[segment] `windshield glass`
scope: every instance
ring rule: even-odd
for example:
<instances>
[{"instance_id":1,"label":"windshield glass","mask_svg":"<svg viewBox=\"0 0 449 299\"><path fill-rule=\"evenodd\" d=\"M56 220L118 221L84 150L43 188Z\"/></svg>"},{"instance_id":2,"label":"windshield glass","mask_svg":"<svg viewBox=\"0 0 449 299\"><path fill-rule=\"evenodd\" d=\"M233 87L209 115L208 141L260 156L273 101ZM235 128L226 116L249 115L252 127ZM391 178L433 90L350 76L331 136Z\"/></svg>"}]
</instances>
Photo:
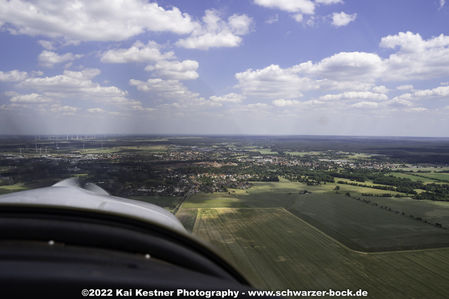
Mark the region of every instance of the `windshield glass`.
<instances>
[{"instance_id":1,"label":"windshield glass","mask_svg":"<svg viewBox=\"0 0 449 299\"><path fill-rule=\"evenodd\" d=\"M287 297L310 296L317 290L330 297L348 290L364 298L443 298L449 295L449 5L445 0L366 0L233 0L229 1L111 0L44 1L0 0L0 195L49 186L67 178L77 177L81 185L92 182L114 196L152 203L172 212L191 234L211 245L258 289L299 293L277 293Z\"/></svg>"}]
</instances>

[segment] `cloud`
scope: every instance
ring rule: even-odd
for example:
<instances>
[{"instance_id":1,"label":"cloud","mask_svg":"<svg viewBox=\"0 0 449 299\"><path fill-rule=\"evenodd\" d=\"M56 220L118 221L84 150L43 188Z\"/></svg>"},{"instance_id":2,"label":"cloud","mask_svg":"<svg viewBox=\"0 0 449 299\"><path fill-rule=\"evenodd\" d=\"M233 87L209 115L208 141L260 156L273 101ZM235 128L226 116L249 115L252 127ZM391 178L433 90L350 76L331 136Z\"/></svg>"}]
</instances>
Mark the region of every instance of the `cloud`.
<instances>
[{"instance_id":1,"label":"cloud","mask_svg":"<svg viewBox=\"0 0 449 299\"><path fill-rule=\"evenodd\" d=\"M90 108L86 110L90 113L104 113L105 111L104 109L100 108Z\"/></svg>"},{"instance_id":2,"label":"cloud","mask_svg":"<svg viewBox=\"0 0 449 299\"><path fill-rule=\"evenodd\" d=\"M373 80L381 75L384 69L381 58L377 54L362 52L341 52L323 59L318 63L314 64L310 61L305 63L302 63L294 67L298 72L321 78L339 81L358 80Z\"/></svg>"},{"instance_id":3,"label":"cloud","mask_svg":"<svg viewBox=\"0 0 449 299\"><path fill-rule=\"evenodd\" d=\"M272 99L297 99L302 97L304 92L320 89L325 90L358 89L362 90L373 89L374 93L367 93L370 95L379 95L387 92L389 90L384 86L374 86L374 83L382 76L384 69L382 59L377 55L372 53L358 52L342 52L323 59L315 64L311 61L298 64L288 68L282 68L277 65L271 65L265 68L256 70L250 69L236 74L235 76L239 83L237 86L241 89L242 93L246 95ZM357 96L363 96L366 94L360 93L356 93ZM384 94L380 98L385 99ZM350 92L347 96L353 95Z\"/></svg>"},{"instance_id":4,"label":"cloud","mask_svg":"<svg viewBox=\"0 0 449 299\"><path fill-rule=\"evenodd\" d=\"M277 65L273 65L260 69L250 69L236 74L238 85L243 94L269 98L273 100L278 98L293 99L301 97L306 91L315 90L351 90L370 91L379 94L386 94L389 89L382 85L375 86L377 82L387 82L391 84L395 82L417 80L427 80L449 76L449 36L442 35L425 40L418 34L407 32L381 38L380 47L392 49L393 53L384 59L375 53L359 52L341 52L325 58L317 62L308 61L286 68L282 68ZM414 89L408 84L397 89L401 90ZM382 95L383 100L386 95Z\"/></svg>"},{"instance_id":5,"label":"cloud","mask_svg":"<svg viewBox=\"0 0 449 299\"><path fill-rule=\"evenodd\" d=\"M293 69L283 69L276 65L271 65L265 68L257 70L249 69L235 75L236 79L239 81L238 86L242 91L246 95L256 96L266 98L298 98L303 96L302 91L308 90L316 88L316 85L310 79L299 77Z\"/></svg>"},{"instance_id":6,"label":"cloud","mask_svg":"<svg viewBox=\"0 0 449 299\"><path fill-rule=\"evenodd\" d=\"M45 103L52 102L53 100L36 93L30 93L32 94L19 95L13 96L10 100L10 102L15 103Z\"/></svg>"},{"instance_id":7,"label":"cloud","mask_svg":"<svg viewBox=\"0 0 449 299\"><path fill-rule=\"evenodd\" d=\"M440 3L439 9L443 8L446 2L445 0L440 0L439 5Z\"/></svg>"},{"instance_id":8,"label":"cloud","mask_svg":"<svg viewBox=\"0 0 449 299\"><path fill-rule=\"evenodd\" d=\"M51 41L43 40L39 40L38 42L41 46L47 50L55 50L55 46L54 45Z\"/></svg>"},{"instance_id":9,"label":"cloud","mask_svg":"<svg viewBox=\"0 0 449 299\"><path fill-rule=\"evenodd\" d=\"M359 102L352 105L352 107L360 109L373 109L378 107L380 103L367 101L361 101L363 102Z\"/></svg>"},{"instance_id":10,"label":"cloud","mask_svg":"<svg viewBox=\"0 0 449 299\"><path fill-rule=\"evenodd\" d=\"M325 101L334 100L343 100L341 99L356 100L367 99L383 101L383 100L387 100L388 98L389 97L384 94L380 93L375 93L367 91L348 91L343 93L337 94L331 94L325 95L320 97L320 100L327 100Z\"/></svg>"},{"instance_id":11,"label":"cloud","mask_svg":"<svg viewBox=\"0 0 449 299\"><path fill-rule=\"evenodd\" d=\"M314 2L310 0L254 0L254 3L261 6L269 8L273 8L278 9L289 12L298 12L306 14L314 14L315 6Z\"/></svg>"},{"instance_id":12,"label":"cloud","mask_svg":"<svg viewBox=\"0 0 449 299\"><path fill-rule=\"evenodd\" d=\"M101 61L107 63L141 63L139 62L153 63L146 66L144 70L153 72L158 76L168 79L179 80L190 80L197 79L199 75L196 72L200 64L196 61L192 60L177 61L175 54L171 51L163 53L160 45L153 41L149 41L146 45L139 41L137 41L129 48L112 49L102 54Z\"/></svg>"},{"instance_id":13,"label":"cloud","mask_svg":"<svg viewBox=\"0 0 449 299\"><path fill-rule=\"evenodd\" d=\"M68 116L73 115L81 109L76 107L68 105L61 105L60 103L46 102L12 102L9 104L0 106L0 111L3 110L13 112L17 112L22 113L27 111L29 112L48 113L51 112L51 116ZM34 114L33 120L39 119L38 115ZM47 118L49 116L47 113Z\"/></svg>"},{"instance_id":14,"label":"cloud","mask_svg":"<svg viewBox=\"0 0 449 299\"><path fill-rule=\"evenodd\" d=\"M301 14L294 14L296 15L292 15L292 16L295 20L296 21L300 23L303 21L303 15Z\"/></svg>"},{"instance_id":15,"label":"cloud","mask_svg":"<svg viewBox=\"0 0 449 299\"><path fill-rule=\"evenodd\" d=\"M166 117L170 118L173 117L173 113L183 113L187 111L190 113L196 113L204 109L212 107L221 107L223 102L235 101L240 96L231 94L221 97L211 97L210 101L202 97L201 98L199 93L193 92L181 82L177 80L165 80L160 78L150 79L143 81L134 79L130 79L129 84L136 87L140 91L153 95L157 99L164 101L158 105L157 108L161 113L166 113ZM204 112L209 116L208 112Z\"/></svg>"},{"instance_id":16,"label":"cloud","mask_svg":"<svg viewBox=\"0 0 449 299\"><path fill-rule=\"evenodd\" d=\"M146 81L142 81L134 79L130 79L129 83L131 86L135 86L138 90L145 92L149 92L153 93L159 97L166 100L177 101L187 101L197 99L200 95L191 91L187 88L184 84L177 80L166 80L159 78L149 79Z\"/></svg>"},{"instance_id":17,"label":"cloud","mask_svg":"<svg viewBox=\"0 0 449 299\"><path fill-rule=\"evenodd\" d=\"M340 4L344 3L343 0L315 0L316 3L325 5L336 4Z\"/></svg>"},{"instance_id":18,"label":"cloud","mask_svg":"<svg viewBox=\"0 0 449 299\"><path fill-rule=\"evenodd\" d=\"M192 32L196 24L188 14L182 12L177 8L165 9L154 2L150 3L143 0L129 0L125 1L117 0L78 0L69 5L64 1L56 1L38 0L34 1L14 0L12 1L0 1L0 23L12 33L17 34L24 34L34 36L46 36L52 38L62 38L69 41L121 41L148 31L157 32L172 32L178 34L186 34Z\"/></svg>"},{"instance_id":19,"label":"cloud","mask_svg":"<svg viewBox=\"0 0 449 299\"><path fill-rule=\"evenodd\" d=\"M53 113L56 113L64 115L72 115L78 111L80 109L78 108L73 106L65 105L53 104L55 105L51 105L49 111Z\"/></svg>"},{"instance_id":20,"label":"cloud","mask_svg":"<svg viewBox=\"0 0 449 299\"><path fill-rule=\"evenodd\" d=\"M152 108L143 107L141 102L129 98L127 91L121 89L115 86L104 86L93 81L101 72L97 69L85 69L81 71L72 71L66 70L61 74L53 76L43 76L37 73L32 77L25 77L10 87L16 90L20 90L20 94L15 91L6 92L5 95L10 97L8 104L2 105L2 109L12 111L19 112L27 110L30 112L45 113L51 112L52 116L65 115L75 115L85 104L95 103L104 107L111 107L126 112L147 111Z\"/></svg>"},{"instance_id":21,"label":"cloud","mask_svg":"<svg viewBox=\"0 0 449 299\"><path fill-rule=\"evenodd\" d=\"M291 13L291 17L298 23L303 23L304 19L304 15L311 15L305 20L304 24L311 27L315 25L316 21L325 18L318 18L314 17L316 5L329 5L334 4L343 3L343 0L315 0L314 2L311 0L254 0L254 3L257 5L273 9L277 9ZM342 24L344 17L349 18L354 17L355 20L356 14L352 15L348 15L342 12L336 16L337 20L335 21L339 24ZM265 22L270 24L278 21L278 15L274 18L270 18ZM345 25L354 20L349 20Z\"/></svg>"},{"instance_id":22,"label":"cloud","mask_svg":"<svg viewBox=\"0 0 449 299\"><path fill-rule=\"evenodd\" d=\"M411 107L414 105L411 101L404 99L402 99L397 97L392 99L385 103L389 106L392 107L400 108L407 107Z\"/></svg>"},{"instance_id":23,"label":"cloud","mask_svg":"<svg viewBox=\"0 0 449 299\"><path fill-rule=\"evenodd\" d=\"M281 99L277 99L272 102L274 106L281 107L292 106L300 104L300 102L296 100L289 100Z\"/></svg>"},{"instance_id":24,"label":"cloud","mask_svg":"<svg viewBox=\"0 0 449 299\"><path fill-rule=\"evenodd\" d=\"M63 74L50 77L34 77L25 79L16 85L21 90L30 90L44 97L56 100L80 100L98 102L105 104L109 104L125 106L130 106L139 104L140 102L126 98L128 93L115 86L103 86L91 80L100 74L99 69L86 69L82 71L71 71L65 70Z\"/></svg>"},{"instance_id":25,"label":"cloud","mask_svg":"<svg viewBox=\"0 0 449 299\"><path fill-rule=\"evenodd\" d=\"M385 48L389 48L393 49L398 48L403 52L409 52L422 51L426 47L426 43L419 34L415 34L409 31L407 32L401 32L395 35L389 35L381 39L380 46ZM437 42L433 41L428 43L431 44L436 45ZM445 39L443 36L441 39Z\"/></svg>"},{"instance_id":26,"label":"cloud","mask_svg":"<svg viewBox=\"0 0 449 299\"><path fill-rule=\"evenodd\" d=\"M223 96L211 96L210 99L213 102L221 103L225 102L230 103L238 103L242 102L245 98L245 96L238 94L234 93L230 93Z\"/></svg>"},{"instance_id":27,"label":"cloud","mask_svg":"<svg viewBox=\"0 0 449 299\"><path fill-rule=\"evenodd\" d=\"M344 12L340 12L338 13L333 13L332 18L332 25L339 27L345 26L352 22L356 20L357 15L356 13L352 14L348 14Z\"/></svg>"},{"instance_id":28,"label":"cloud","mask_svg":"<svg viewBox=\"0 0 449 299\"><path fill-rule=\"evenodd\" d=\"M386 87L382 85L378 86L376 86L372 88L373 91L377 93L385 94L389 92L389 89Z\"/></svg>"},{"instance_id":29,"label":"cloud","mask_svg":"<svg viewBox=\"0 0 449 299\"><path fill-rule=\"evenodd\" d=\"M381 47L397 51L390 55L384 62L387 68L384 74L384 80L404 81L407 80L423 80L441 77L449 75L449 36L441 35L425 40L419 34L410 32L401 32L395 35L390 35L382 38L380 44Z\"/></svg>"},{"instance_id":30,"label":"cloud","mask_svg":"<svg viewBox=\"0 0 449 299\"><path fill-rule=\"evenodd\" d=\"M149 65L144 69L147 71L153 71L158 75L167 79L180 80L193 80L199 77L198 73L196 72L199 66L199 62L192 60L185 60L183 61L160 61L153 65Z\"/></svg>"},{"instance_id":31,"label":"cloud","mask_svg":"<svg viewBox=\"0 0 449 299\"><path fill-rule=\"evenodd\" d=\"M253 110L266 109L270 107L271 106L265 103L253 103L255 104L250 104L246 105L247 108L251 110Z\"/></svg>"},{"instance_id":32,"label":"cloud","mask_svg":"<svg viewBox=\"0 0 449 299\"><path fill-rule=\"evenodd\" d=\"M449 86L442 86L432 89L418 90L414 92L414 96L417 97L445 97L449 96Z\"/></svg>"},{"instance_id":33,"label":"cloud","mask_svg":"<svg viewBox=\"0 0 449 299\"><path fill-rule=\"evenodd\" d=\"M15 82L23 80L28 76L27 72L24 72L16 70L11 70L13 71L6 72L0 71L0 82Z\"/></svg>"},{"instance_id":34,"label":"cloud","mask_svg":"<svg viewBox=\"0 0 449 299\"><path fill-rule=\"evenodd\" d=\"M272 65L259 69L249 69L235 74L240 92L252 99L268 99L276 106L286 106L291 105L298 101L303 105L307 102L313 107L323 103L339 105L338 107L356 108L387 109L387 107L398 108L409 108L414 106L413 101L434 98L438 100L435 105L441 104L441 99L449 96L449 86L442 84L434 89L415 90L412 84L394 85L403 81L430 80L437 78L446 78L449 74L449 36L442 35L425 40L418 34L408 32L384 37L380 43L380 47L391 49L392 53L384 59L375 53L359 52L340 52L316 62L308 61L284 68L277 65ZM400 95L396 94L401 91L409 91ZM329 92L334 90L343 92Z\"/></svg>"},{"instance_id":35,"label":"cloud","mask_svg":"<svg viewBox=\"0 0 449 299\"><path fill-rule=\"evenodd\" d=\"M65 62L73 61L82 57L84 55L76 54L76 55L69 52L62 55L60 55L54 52L46 50L43 50L38 57L39 64L46 67L52 67L56 64L62 63Z\"/></svg>"},{"instance_id":36,"label":"cloud","mask_svg":"<svg viewBox=\"0 0 449 299\"><path fill-rule=\"evenodd\" d=\"M411 84L407 84L405 85L400 85L395 88L398 90L411 90L415 87Z\"/></svg>"},{"instance_id":37,"label":"cloud","mask_svg":"<svg viewBox=\"0 0 449 299\"><path fill-rule=\"evenodd\" d=\"M415 102L422 101L428 101L445 100L449 95L449 86L441 86L429 89L415 90L400 95L393 98L389 103L392 105L413 106Z\"/></svg>"},{"instance_id":38,"label":"cloud","mask_svg":"<svg viewBox=\"0 0 449 299\"><path fill-rule=\"evenodd\" d=\"M236 47L240 45L242 41L241 36L248 34L252 23L252 19L246 15L239 15L235 14L229 17L227 21L222 20L217 11L213 10L206 10L205 15L202 19L203 20L203 24L196 26L191 35L186 38L178 40L176 46L192 49L208 50L209 48L220 47Z\"/></svg>"},{"instance_id":39,"label":"cloud","mask_svg":"<svg viewBox=\"0 0 449 299\"><path fill-rule=\"evenodd\" d=\"M265 23L270 24L271 24L275 23L279 21L279 14L276 14L272 16L267 19L266 19Z\"/></svg>"},{"instance_id":40,"label":"cloud","mask_svg":"<svg viewBox=\"0 0 449 299\"><path fill-rule=\"evenodd\" d=\"M413 108L408 109L408 111L415 112L424 112L430 110L424 107L415 107Z\"/></svg>"},{"instance_id":41,"label":"cloud","mask_svg":"<svg viewBox=\"0 0 449 299\"><path fill-rule=\"evenodd\" d=\"M161 53L160 49L160 45L153 41L149 41L146 45L139 41L137 41L129 48L125 48L115 49L109 50L101 55L101 61L105 63L119 63L142 62L152 62L169 59L173 59L175 56L173 52Z\"/></svg>"}]
</instances>

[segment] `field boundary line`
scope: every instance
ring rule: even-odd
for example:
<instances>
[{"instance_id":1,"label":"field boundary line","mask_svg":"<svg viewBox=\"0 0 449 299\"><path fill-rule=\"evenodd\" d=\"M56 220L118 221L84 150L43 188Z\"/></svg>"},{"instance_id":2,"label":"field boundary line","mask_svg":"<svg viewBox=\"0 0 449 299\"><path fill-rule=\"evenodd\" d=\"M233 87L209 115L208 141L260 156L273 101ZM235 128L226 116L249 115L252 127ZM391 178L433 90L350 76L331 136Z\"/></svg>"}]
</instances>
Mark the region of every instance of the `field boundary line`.
<instances>
[{"instance_id":1,"label":"field boundary line","mask_svg":"<svg viewBox=\"0 0 449 299\"><path fill-rule=\"evenodd\" d=\"M203 208L196 208L196 213L197 213L196 215L194 224L192 228L192 235L195 231L195 227L196 228L200 213L200 210Z\"/></svg>"},{"instance_id":2,"label":"field boundary line","mask_svg":"<svg viewBox=\"0 0 449 299\"><path fill-rule=\"evenodd\" d=\"M348 251L358 254L363 255L379 255L386 254L409 253L414 253L436 251L445 250L449 250L449 247L430 248L424 249L395 250L383 251L372 252L362 251L356 250L349 247L333 237L311 224L305 220L289 211L283 207L240 207L209 207L207 208L197 208L197 216L194 225L192 229L192 234L195 230L199 217L200 211L203 209L212 209L217 210L222 209L240 210L238 209L247 210L282 210L300 221L305 224L309 227L323 235L330 240L336 243L341 247Z\"/></svg>"},{"instance_id":3,"label":"field boundary line","mask_svg":"<svg viewBox=\"0 0 449 299\"><path fill-rule=\"evenodd\" d=\"M327 237L329 239L336 243L348 251L363 255L376 255L387 254L404 253L423 252L443 250L449 250L449 247L432 248L424 249L397 250L370 252L355 250L347 246L338 240L331 236L327 234L318 228L314 226L305 220L289 211L283 207L278 207L280 208L273 208L276 209L281 209L298 219L302 222L316 231Z\"/></svg>"}]
</instances>

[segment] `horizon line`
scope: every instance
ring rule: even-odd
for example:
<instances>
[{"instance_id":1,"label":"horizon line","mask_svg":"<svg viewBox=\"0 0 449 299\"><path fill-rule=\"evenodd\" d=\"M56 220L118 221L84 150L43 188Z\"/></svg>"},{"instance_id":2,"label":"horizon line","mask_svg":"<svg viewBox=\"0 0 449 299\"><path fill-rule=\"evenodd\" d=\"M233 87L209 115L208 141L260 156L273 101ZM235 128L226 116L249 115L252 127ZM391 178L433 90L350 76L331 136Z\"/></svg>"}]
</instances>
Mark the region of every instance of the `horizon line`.
<instances>
[{"instance_id":1,"label":"horizon line","mask_svg":"<svg viewBox=\"0 0 449 299\"><path fill-rule=\"evenodd\" d=\"M214 134L192 133L182 133L178 134L174 133L106 133L70 133L70 134L59 133L57 134L0 134L0 138L5 137L62 137L85 136L93 137L96 136L100 136L107 137L105 136L141 137L145 136L182 137L338 137L361 138L406 138L435 139L449 139L449 136L428 136L406 135L356 135L334 134L245 134L241 133L237 134Z\"/></svg>"}]
</instances>

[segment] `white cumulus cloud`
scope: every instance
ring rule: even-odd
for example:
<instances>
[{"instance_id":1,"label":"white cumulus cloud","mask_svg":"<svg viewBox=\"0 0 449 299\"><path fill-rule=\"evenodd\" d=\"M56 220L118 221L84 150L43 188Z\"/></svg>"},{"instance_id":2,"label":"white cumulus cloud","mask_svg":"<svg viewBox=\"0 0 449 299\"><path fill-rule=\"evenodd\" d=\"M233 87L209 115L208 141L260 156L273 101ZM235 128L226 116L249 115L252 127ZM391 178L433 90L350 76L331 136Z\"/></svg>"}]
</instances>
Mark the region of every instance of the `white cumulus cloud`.
<instances>
[{"instance_id":1,"label":"white cumulus cloud","mask_svg":"<svg viewBox=\"0 0 449 299\"><path fill-rule=\"evenodd\" d=\"M438 87L431 89L416 90L411 82L418 80L432 80L436 78L446 78L449 74L449 36L441 35L424 40L419 34L407 32L381 38L380 47L390 48L392 53L384 59L375 53L361 52L340 52L316 62L308 61L284 68L277 65L270 65L264 68L248 70L234 74L238 82L237 87L245 96L261 99L268 99L275 105L288 105L295 101L315 103L322 102L339 103L341 107L349 106L353 108L368 107L381 109L389 106L400 107L408 107L412 101L434 98L439 106L443 98L449 96L449 86L442 84ZM403 90L405 94L395 95ZM364 104L356 105L359 101ZM394 85L406 81L402 84Z\"/></svg>"},{"instance_id":2,"label":"white cumulus cloud","mask_svg":"<svg viewBox=\"0 0 449 299\"><path fill-rule=\"evenodd\" d=\"M0 82L4 81L5 82L15 82L23 80L28 76L27 72L24 72L16 70L11 70L13 71L6 72L0 71Z\"/></svg>"},{"instance_id":3,"label":"white cumulus cloud","mask_svg":"<svg viewBox=\"0 0 449 299\"><path fill-rule=\"evenodd\" d=\"M45 40L39 40L38 42L44 49L49 50L55 50L55 46L54 46L53 42Z\"/></svg>"},{"instance_id":4,"label":"white cumulus cloud","mask_svg":"<svg viewBox=\"0 0 449 299\"><path fill-rule=\"evenodd\" d=\"M277 99L272 102L273 104L274 105L280 107L292 106L300 104L300 102L296 100L289 100L281 99Z\"/></svg>"},{"instance_id":5,"label":"white cumulus cloud","mask_svg":"<svg viewBox=\"0 0 449 299\"><path fill-rule=\"evenodd\" d=\"M389 97L384 94L380 93L375 93L367 91L348 91L343 93L337 94L330 94L320 97L321 100L339 100L343 99L356 100L366 100L364 99L378 100L382 101L383 100L387 100L388 98Z\"/></svg>"},{"instance_id":6,"label":"white cumulus cloud","mask_svg":"<svg viewBox=\"0 0 449 299\"><path fill-rule=\"evenodd\" d=\"M82 71L71 71L65 70L62 74L49 77L34 77L25 79L16 85L21 89L31 90L35 93L51 99L58 100L70 99L71 100L81 100L99 102L107 104L122 105L136 105L138 102L127 97L127 92L115 86L103 86L91 80L100 74L99 69L86 69Z\"/></svg>"},{"instance_id":7,"label":"white cumulus cloud","mask_svg":"<svg viewBox=\"0 0 449 299\"><path fill-rule=\"evenodd\" d=\"M276 65L271 65L265 68L256 70L251 69L238 73L234 77L239 81L238 86L242 91L246 95L256 96L266 98L284 98L288 99L295 98L303 97L303 91L316 88L316 84L311 80L307 78L299 77L295 71L291 69L284 69Z\"/></svg>"},{"instance_id":8,"label":"white cumulus cloud","mask_svg":"<svg viewBox=\"0 0 449 299\"><path fill-rule=\"evenodd\" d=\"M203 20L203 24L196 26L191 35L186 38L178 40L176 46L192 49L208 50L209 48L220 47L236 47L240 45L242 41L242 36L248 34L252 23L252 19L246 15L239 15L235 14L229 17L226 21L222 19L217 11L213 10L206 10L205 15L202 19Z\"/></svg>"},{"instance_id":9,"label":"white cumulus cloud","mask_svg":"<svg viewBox=\"0 0 449 299\"><path fill-rule=\"evenodd\" d=\"M90 108L86 110L90 113L104 113L105 111L104 109L100 108L96 107L98 108Z\"/></svg>"},{"instance_id":10,"label":"white cumulus cloud","mask_svg":"<svg viewBox=\"0 0 449 299\"><path fill-rule=\"evenodd\" d=\"M232 103L238 103L243 102L241 101L245 99L245 96L238 94L234 93L230 93L223 96L211 96L210 99L211 101L221 103L225 102Z\"/></svg>"},{"instance_id":11,"label":"white cumulus cloud","mask_svg":"<svg viewBox=\"0 0 449 299\"><path fill-rule=\"evenodd\" d=\"M310 0L254 0L254 3L261 6L269 8L274 8L289 12L300 12L306 14L313 14L315 9L315 3Z\"/></svg>"},{"instance_id":12,"label":"white cumulus cloud","mask_svg":"<svg viewBox=\"0 0 449 299\"><path fill-rule=\"evenodd\" d=\"M431 89L418 90L414 92L414 96L419 97L445 97L449 96L449 86L442 86L438 87Z\"/></svg>"},{"instance_id":13,"label":"white cumulus cloud","mask_svg":"<svg viewBox=\"0 0 449 299\"><path fill-rule=\"evenodd\" d=\"M363 102L359 102L352 105L352 107L362 109L373 109L378 107L380 103L367 101L361 101Z\"/></svg>"},{"instance_id":14,"label":"white cumulus cloud","mask_svg":"<svg viewBox=\"0 0 449 299\"><path fill-rule=\"evenodd\" d=\"M172 32L178 34L187 34L193 30L196 24L188 14L182 12L176 7L165 9L156 3L142 0L98 0L94 1L88 0L78 0L70 1L70 6L66 1L50 0L36 0L32 1L20 0L0 1L0 25L5 26L11 33L35 36L41 35L53 38L63 38L69 41L122 41L147 31L162 32Z\"/></svg>"},{"instance_id":15,"label":"white cumulus cloud","mask_svg":"<svg viewBox=\"0 0 449 299\"><path fill-rule=\"evenodd\" d=\"M332 25L337 26L335 27L340 27L348 25L351 22L355 21L357 17L357 15L356 13L352 14L348 14L344 12L341 12L337 13L333 13L332 16Z\"/></svg>"},{"instance_id":16,"label":"white cumulus cloud","mask_svg":"<svg viewBox=\"0 0 449 299\"><path fill-rule=\"evenodd\" d=\"M396 87L396 89L401 90L411 90L415 87L411 84L408 84L404 85L400 85Z\"/></svg>"},{"instance_id":17,"label":"white cumulus cloud","mask_svg":"<svg viewBox=\"0 0 449 299\"><path fill-rule=\"evenodd\" d=\"M320 78L342 81L351 80L372 80L381 75L383 71L384 67L382 63L382 59L376 54L363 52L341 52L323 59L319 62L315 64L311 62L302 63L294 67L298 71L312 76L316 76Z\"/></svg>"},{"instance_id":18,"label":"white cumulus cloud","mask_svg":"<svg viewBox=\"0 0 449 299\"><path fill-rule=\"evenodd\" d=\"M387 68L384 74L384 79L400 81L409 80L422 80L435 78L449 75L449 36L441 35L426 40L422 38L420 34L409 32L401 32L395 35L391 35L381 38L380 47L389 48L397 51L392 54L384 61Z\"/></svg>"},{"instance_id":19,"label":"white cumulus cloud","mask_svg":"<svg viewBox=\"0 0 449 299\"><path fill-rule=\"evenodd\" d=\"M43 103L52 102L53 100L36 93L30 93L32 94L19 95L13 96L10 100L10 102L15 103Z\"/></svg>"},{"instance_id":20,"label":"white cumulus cloud","mask_svg":"<svg viewBox=\"0 0 449 299\"><path fill-rule=\"evenodd\" d=\"M84 55L78 54L67 53L60 55L58 53L51 51L45 50L43 51L42 51L38 57L39 64L46 67L52 67L56 64L73 61L82 57Z\"/></svg>"},{"instance_id":21,"label":"white cumulus cloud","mask_svg":"<svg viewBox=\"0 0 449 299\"><path fill-rule=\"evenodd\" d=\"M161 51L161 46L153 41L149 41L146 45L139 41L137 41L129 48L112 49L102 54L101 61L105 63L151 63L146 66L144 70L152 72L156 75L167 79L180 80L192 80L198 78L197 70L199 66L198 62L194 60L177 61L174 52L170 51L165 53Z\"/></svg>"},{"instance_id":22,"label":"white cumulus cloud","mask_svg":"<svg viewBox=\"0 0 449 299\"><path fill-rule=\"evenodd\" d=\"M158 75L165 78L169 79L180 80L193 80L199 77L197 70L199 66L199 62L192 60L185 60L183 61L160 61L153 65L149 65L144 69L147 71L153 71Z\"/></svg>"},{"instance_id":23,"label":"white cumulus cloud","mask_svg":"<svg viewBox=\"0 0 449 299\"><path fill-rule=\"evenodd\" d=\"M165 100L180 101L187 101L197 99L200 95L191 91L187 88L184 84L177 80L166 80L159 78L155 78L153 79L148 79L147 81L143 81L134 79L130 79L129 83L131 86L135 86L138 90L145 92L150 92Z\"/></svg>"},{"instance_id":24,"label":"white cumulus cloud","mask_svg":"<svg viewBox=\"0 0 449 299\"><path fill-rule=\"evenodd\" d=\"M334 4L340 4L344 3L343 0L315 0L316 3L321 4L327 5Z\"/></svg>"},{"instance_id":25,"label":"white cumulus cloud","mask_svg":"<svg viewBox=\"0 0 449 299\"><path fill-rule=\"evenodd\" d=\"M54 104L49 107L50 108L49 111L53 113L56 113L64 115L72 115L78 111L79 109L80 108L68 105L66 105Z\"/></svg>"},{"instance_id":26,"label":"white cumulus cloud","mask_svg":"<svg viewBox=\"0 0 449 299\"><path fill-rule=\"evenodd\" d=\"M141 62L152 62L169 59L173 59L175 56L173 52L162 53L160 45L153 41L149 41L146 45L139 41L137 41L129 48L125 48L113 49L109 50L102 54L101 61L107 63L118 63Z\"/></svg>"}]
</instances>

